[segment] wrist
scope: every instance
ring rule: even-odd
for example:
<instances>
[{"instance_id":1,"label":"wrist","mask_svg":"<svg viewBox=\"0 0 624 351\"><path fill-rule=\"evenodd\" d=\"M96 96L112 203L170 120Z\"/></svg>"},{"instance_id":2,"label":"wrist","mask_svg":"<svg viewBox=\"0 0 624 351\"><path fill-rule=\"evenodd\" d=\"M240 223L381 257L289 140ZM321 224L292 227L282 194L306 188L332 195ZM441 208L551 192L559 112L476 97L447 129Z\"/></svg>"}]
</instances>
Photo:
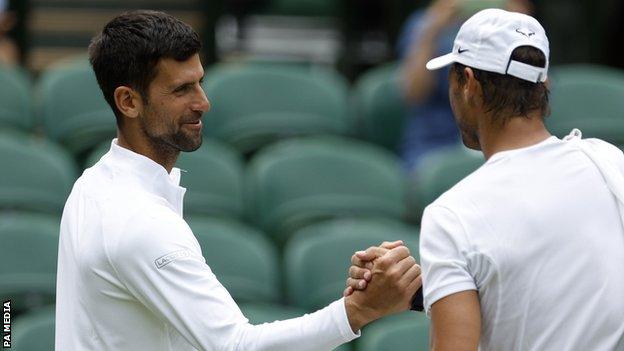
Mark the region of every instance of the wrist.
<instances>
[{"instance_id":1,"label":"wrist","mask_svg":"<svg viewBox=\"0 0 624 351\"><path fill-rule=\"evenodd\" d=\"M363 294L360 292L354 292L353 294L344 298L345 307L348 320L352 330L355 334L363 327L369 323L379 318L375 313L374 310L364 305L358 301L357 296Z\"/></svg>"}]
</instances>

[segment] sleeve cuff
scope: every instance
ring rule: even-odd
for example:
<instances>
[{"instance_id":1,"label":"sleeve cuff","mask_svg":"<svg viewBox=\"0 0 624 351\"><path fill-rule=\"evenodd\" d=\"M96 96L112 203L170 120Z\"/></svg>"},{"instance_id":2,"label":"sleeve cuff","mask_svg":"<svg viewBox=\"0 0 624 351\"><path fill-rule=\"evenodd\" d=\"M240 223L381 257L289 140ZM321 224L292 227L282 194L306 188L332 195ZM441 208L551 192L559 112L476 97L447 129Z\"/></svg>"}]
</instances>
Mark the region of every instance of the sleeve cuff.
<instances>
[{"instance_id":1,"label":"sleeve cuff","mask_svg":"<svg viewBox=\"0 0 624 351\"><path fill-rule=\"evenodd\" d=\"M344 298L339 299L330 304L332 318L337 325L338 325L341 336L345 342L351 341L361 336L361 332L354 333L352 330L348 318Z\"/></svg>"}]
</instances>

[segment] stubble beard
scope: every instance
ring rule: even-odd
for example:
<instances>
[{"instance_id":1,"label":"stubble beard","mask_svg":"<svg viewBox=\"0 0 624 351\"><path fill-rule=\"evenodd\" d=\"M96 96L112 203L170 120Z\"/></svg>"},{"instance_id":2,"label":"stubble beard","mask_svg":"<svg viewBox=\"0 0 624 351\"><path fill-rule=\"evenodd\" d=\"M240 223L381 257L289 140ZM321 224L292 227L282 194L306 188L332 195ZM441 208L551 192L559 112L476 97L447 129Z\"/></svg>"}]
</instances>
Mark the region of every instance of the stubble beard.
<instances>
[{"instance_id":1,"label":"stubble beard","mask_svg":"<svg viewBox=\"0 0 624 351\"><path fill-rule=\"evenodd\" d=\"M165 118L160 117L155 121L150 122L153 123L160 123L160 126L151 126L150 123L145 118L141 119L140 127L148 138L151 145L157 152L164 155L175 154L181 152L189 152L196 151L201 145L203 140L201 130L195 136L194 133L187 133L181 128L177 128L176 132L170 130L174 128L161 128L165 123ZM158 133L158 129L168 129L168 131Z\"/></svg>"}]
</instances>

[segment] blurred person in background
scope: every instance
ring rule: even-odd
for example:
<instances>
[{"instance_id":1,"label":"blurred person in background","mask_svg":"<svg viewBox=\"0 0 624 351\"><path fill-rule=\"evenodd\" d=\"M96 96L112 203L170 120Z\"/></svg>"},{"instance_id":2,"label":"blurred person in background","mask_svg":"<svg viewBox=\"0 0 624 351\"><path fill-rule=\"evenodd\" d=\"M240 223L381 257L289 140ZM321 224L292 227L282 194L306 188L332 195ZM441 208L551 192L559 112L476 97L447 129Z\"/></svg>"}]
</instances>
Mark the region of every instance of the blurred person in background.
<instances>
[{"instance_id":1,"label":"blurred person in background","mask_svg":"<svg viewBox=\"0 0 624 351\"><path fill-rule=\"evenodd\" d=\"M19 64L19 50L16 44L8 35L9 31L16 25L16 18L14 13L8 10L8 0L0 0L0 65L11 66Z\"/></svg>"},{"instance_id":2,"label":"blurred person in background","mask_svg":"<svg viewBox=\"0 0 624 351\"><path fill-rule=\"evenodd\" d=\"M434 0L427 8L415 11L407 20L398 41L398 51L403 67L403 82L402 86L408 107L408 115L404 125L402 138L399 150L405 166L408 171L417 175L418 164L424 154L442 147L459 143L459 134L449 105L448 92L448 69L433 72L426 69L425 65L429 58L451 50L454 38L462 21L476 12L480 6L492 7L492 5L503 7L511 11L530 14L532 10L532 5L529 0Z\"/></svg>"},{"instance_id":3,"label":"blurred person in background","mask_svg":"<svg viewBox=\"0 0 624 351\"><path fill-rule=\"evenodd\" d=\"M624 154L617 147L599 139L583 139L578 128L562 139L550 135L543 121L549 112L549 94L547 82L550 49L544 28L531 16L490 8L478 13L462 24L450 53L428 61L426 68L434 70L450 66L449 81L450 104L465 147L483 152L486 163L428 206L423 215L420 237L424 308L431 319L431 344L433 350L517 350L624 351L624 208ZM359 289L360 283L372 280L365 265L376 257L370 251L355 254L350 272L348 292Z\"/></svg>"},{"instance_id":4,"label":"blurred person in background","mask_svg":"<svg viewBox=\"0 0 624 351\"><path fill-rule=\"evenodd\" d=\"M207 265L195 236L183 218L182 207L185 188L180 187L180 169L174 167L179 153L196 151L202 143L202 115L209 110L210 104L201 86L204 72L199 56L200 42L197 33L188 25L170 15L155 11L132 11L113 18L93 40L89 49L90 60L103 95L116 115L118 131L109 151L77 180L67 201L62 215L58 259L55 345L57 350L148 350L153 351L228 350L253 351L330 350L359 336L358 330L368 323L383 316L408 309L415 292L420 286L420 268L405 246L397 245L376 262L376 280L366 290L337 300L321 310L297 318L258 325L250 324L230 295ZM232 247L232 258L236 260L236 248Z\"/></svg>"}]
</instances>

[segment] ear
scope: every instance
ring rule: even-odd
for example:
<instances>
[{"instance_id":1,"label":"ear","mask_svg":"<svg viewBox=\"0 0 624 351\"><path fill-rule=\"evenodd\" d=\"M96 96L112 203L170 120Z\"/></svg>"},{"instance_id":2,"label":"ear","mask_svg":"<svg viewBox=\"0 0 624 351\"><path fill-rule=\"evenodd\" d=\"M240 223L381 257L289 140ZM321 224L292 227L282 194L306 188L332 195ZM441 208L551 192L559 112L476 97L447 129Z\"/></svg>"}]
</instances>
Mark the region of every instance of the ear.
<instances>
[{"instance_id":1,"label":"ear","mask_svg":"<svg viewBox=\"0 0 624 351\"><path fill-rule=\"evenodd\" d=\"M137 118L140 114L143 108L143 103L141 98L139 94L133 89L129 87L125 86L120 86L115 89L114 93L114 97L115 103L120 112L125 116L129 118Z\"/></svg>"},{"instance_id":2,"label":"ear","mask_svg":"<svg viewBox=\"0 0 624 351\"><path fill-rule=\"evenodd\" d=\"M465 77L466 84L464 86L464 98L468 101L473 101L476 99L481 99L482 95L482 88L480 82L476 78L474 72L471 67L466 67L463 73Z\"/></svg>"}]
</instances>

